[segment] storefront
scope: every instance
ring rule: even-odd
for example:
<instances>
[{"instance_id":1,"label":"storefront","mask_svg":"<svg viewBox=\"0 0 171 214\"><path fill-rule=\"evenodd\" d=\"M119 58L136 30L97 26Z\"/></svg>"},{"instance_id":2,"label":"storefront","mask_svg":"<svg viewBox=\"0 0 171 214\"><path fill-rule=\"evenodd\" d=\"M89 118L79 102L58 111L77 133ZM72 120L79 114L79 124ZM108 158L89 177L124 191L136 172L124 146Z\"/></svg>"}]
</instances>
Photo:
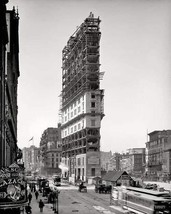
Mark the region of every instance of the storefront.
<instances>
[{"instance_id":1,"label":"storefront","mask_svg":"<svg viewBox=\"0 0 171 214\"><path fill-rule=\"evenodd\" d=\"M27 203L27 184L24 177L24 169L15 163L14 163L8 167L0 169L0 214L19 214L24 212L24 208Z\"/></svg>"}]
</instances>

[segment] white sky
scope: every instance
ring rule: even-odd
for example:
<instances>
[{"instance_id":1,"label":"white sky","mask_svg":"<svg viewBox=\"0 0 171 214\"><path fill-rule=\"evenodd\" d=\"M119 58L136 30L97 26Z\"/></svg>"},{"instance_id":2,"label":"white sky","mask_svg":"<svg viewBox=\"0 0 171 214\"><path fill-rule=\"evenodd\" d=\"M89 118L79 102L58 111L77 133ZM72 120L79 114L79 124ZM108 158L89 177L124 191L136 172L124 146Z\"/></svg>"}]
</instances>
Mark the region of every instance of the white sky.
<instances>
[{"instance_id":1,"label":"white sky","mask_svg":"<svg viewBox=\"0 0 171 214\"><path fill-rule=\"evenodd\" d=\"M49 127L57 127L58 120L59 100L58 96L61 92L62 86L61 70L62 62L62 50L66 44L69 38L80 24L88 17L90 12L94 13L95 17L99 16L102 21L100 26L102 35L101 40L100 56L101 70L106 72L101 83L101 88L105 89L105 116L102 121L101 128L101 150L106 151L119 152L126 151L126 149L136 147L145 147L145 143L147 139L147 133L156 130L171 129L171 70L171 1L169 0L10 0L6 7L11 10L13 6L18 6L20 21L19 27L20 39L20 72L18 94L18 105L19 109L18 118L18 144L20 148L27 147L32 143L28 140L34 135L34 145L39 146L41 136L44 130Z\"/></svg>"}]
</instances>

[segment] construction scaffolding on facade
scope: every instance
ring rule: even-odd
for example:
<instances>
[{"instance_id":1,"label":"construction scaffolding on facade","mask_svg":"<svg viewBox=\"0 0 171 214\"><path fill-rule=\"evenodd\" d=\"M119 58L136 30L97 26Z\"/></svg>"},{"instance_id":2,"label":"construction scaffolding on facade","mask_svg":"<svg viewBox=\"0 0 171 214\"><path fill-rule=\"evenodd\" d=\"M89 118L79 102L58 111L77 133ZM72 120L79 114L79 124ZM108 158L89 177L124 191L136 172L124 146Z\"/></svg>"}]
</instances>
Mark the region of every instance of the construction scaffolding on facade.
<instances>
[{"instance_id":1,"label":"construction scaffolding on facade","mask_svg":"<svg viewBox=\"0 0 171 214\"><path fill-rule=\"evenodd\" d=\"M76 31L70 38L67 44L63 50L63 55L62 59L63 67L62 65L63 72L62 76L63 80L62 96L62 100L63 108L69 102L79 93L85 90L94 90L99 89L100 74L99 69L100 65L99 60L99 55L100 57L99 51L100 45L99 45L101 34L99 29L100 19L98 18L94 18L93 14L92 13Z\"/></svg>"},{"instance_id":2,"label":"construction scaffolding on facade","mask_svg":"<svg viewBox=\"0 0 171 214\"><path fill-rule=\"evenodd\" d=\"M68 41L62 52L62 105L61 110L63 119L62 126L62 156L69 159L70 170L69 174L79 175L76 177L80 177L80 174L84 175L91 174L95 174L97 173L80 172L80 168L76 166L77 155L86 154L86 159L88 164L88 156L92 156L96 152L99 156L100 148L100 122L104 115L104 102L103 104L104 90L100 90L100 81L103 78L104 72L100 72L100 64L99 60L100 56L100 42L101 34L99 26L101 22L99 18L94 18L94 14L90 13L89 17L80 25ZM82 129L72 132L72 126L80 122ZM76 116L72 116L72 112L73 104L77 105L79 109ZM80 99L84 99L83 106L85 103L85 107L81 107L81 112L79 108ZM92 128L89 122L93 116L94 124ZM101 163L98 155L96 162ZM89 160L89 164L94 162ZM88 107L90 102L92 106ZM98 176L99 174L99 165L98 167ZM85 170L88 170L87 165Z\"/></svg>"}]
</instances>

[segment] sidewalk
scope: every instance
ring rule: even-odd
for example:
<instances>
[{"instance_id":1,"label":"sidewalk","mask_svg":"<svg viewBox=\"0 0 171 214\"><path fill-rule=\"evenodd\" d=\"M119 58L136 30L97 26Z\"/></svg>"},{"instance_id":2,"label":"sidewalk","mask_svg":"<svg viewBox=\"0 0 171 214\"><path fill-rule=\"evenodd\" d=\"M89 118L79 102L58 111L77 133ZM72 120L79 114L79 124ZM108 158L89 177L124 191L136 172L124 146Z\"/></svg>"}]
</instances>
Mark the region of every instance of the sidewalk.
<instances>
[{"instance_id":1,"label":"sidewalk","mask_svg":"<svg viewBox=\"0 0 171 214\"><path fill-rule=\"evenodd\" d=\"M33 214L39 214L41 213L39 208L39 204L38 203L41 198L42 200L43 201L45 206L44 205L43 212L43 213L48 214L54 214L54 212L51 207L52 207L52 204L48 203L47 202L46 197L42 197L42 195L40 192L38 199L39 200L36 200L34 192L32 193L32 197L33 195L31 203L32 211Z\"/></svg>"}]
</instances>

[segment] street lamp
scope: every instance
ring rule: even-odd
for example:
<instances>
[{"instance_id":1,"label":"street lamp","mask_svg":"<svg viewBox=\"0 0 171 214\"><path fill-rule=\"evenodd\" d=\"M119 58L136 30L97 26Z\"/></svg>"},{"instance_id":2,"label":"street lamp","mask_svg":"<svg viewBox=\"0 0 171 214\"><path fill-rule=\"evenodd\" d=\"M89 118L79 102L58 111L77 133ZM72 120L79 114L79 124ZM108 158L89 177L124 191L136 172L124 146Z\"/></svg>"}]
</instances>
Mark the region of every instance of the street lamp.
<instances>
[{"instance_id":1,"label":"street lamp","mask_svg":"<svg viewBox=\"0 0 171 214\"><path fill-rule=\"evenodd\" d=\"M55 208L55 199L53 195L53 208L52 208L54 212Z\"/></svg>"},{"instance_id":2,"label":"street lamp","mask_svg":"<svg viewBox=\"0 0 171 214\"><path fill-rule=\"evenodd\" d=\"M58 189L56 192L55 190L55 208L54 213L59 214L59 211L58 206L59 208L58 200L58 196L60 192Z\"/></svg>"}]
</instances>

